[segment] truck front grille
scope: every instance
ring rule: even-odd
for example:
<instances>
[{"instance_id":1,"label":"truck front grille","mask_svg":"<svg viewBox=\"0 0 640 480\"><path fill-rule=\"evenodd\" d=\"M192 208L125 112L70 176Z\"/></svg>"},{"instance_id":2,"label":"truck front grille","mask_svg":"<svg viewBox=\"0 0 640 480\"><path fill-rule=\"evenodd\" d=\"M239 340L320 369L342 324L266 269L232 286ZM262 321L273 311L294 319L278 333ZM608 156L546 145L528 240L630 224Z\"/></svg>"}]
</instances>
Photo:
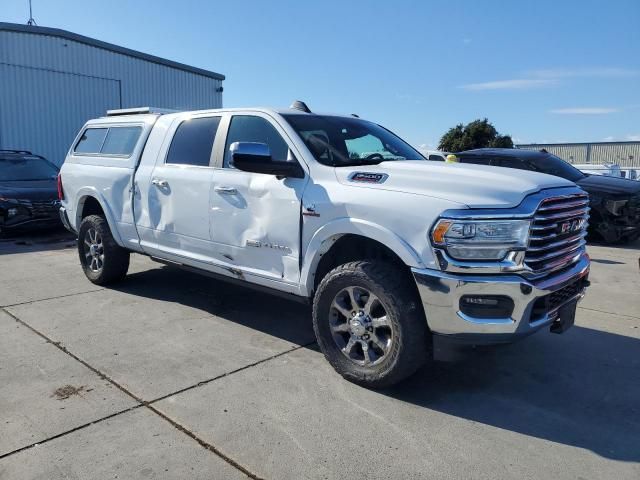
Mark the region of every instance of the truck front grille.
<instances>
[{"instance_id":1,"label":"truck front grille","mask_svg":"<svg viewBox=\"0 0 640 480\"><path fill-rule=\"evenodd\" d=\"M589 199L586 193L550 198L543 200L536 211L531 226L529 245L525 255L525 264L536 274L543 274L558 270L575 263L585 250L586 240L585 242L589 208Z\"/></svg>"}]
</instances>

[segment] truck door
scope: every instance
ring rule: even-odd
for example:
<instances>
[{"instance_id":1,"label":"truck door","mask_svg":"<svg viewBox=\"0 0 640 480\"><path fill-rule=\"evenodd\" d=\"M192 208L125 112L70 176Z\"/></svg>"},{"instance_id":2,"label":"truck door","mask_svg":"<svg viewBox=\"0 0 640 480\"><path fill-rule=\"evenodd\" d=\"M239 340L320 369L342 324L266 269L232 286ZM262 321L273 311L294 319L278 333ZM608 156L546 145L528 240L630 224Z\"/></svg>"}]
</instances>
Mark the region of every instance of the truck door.
<instances>
[{"instance_id":1,"label":"truck door","mask_svg":"<svg viewBox=\"0 0 640 480\"><path fill-rule=\"evenodd\" d=\"M229 147L233 142L258 142L268 144L273 159L297 161L287 136L278 124L265 113L234 115L229 118L224 148L220 149L213 177L213 187L211 191L210 212L211 237L215 245L219 260L228 266L240 270L247 279L254 282L273 286L274 281L282 290L299 282L300 230L301 200L306 179L278 178L272 175L246 172L235 169L232 165Z\"/></svg>"},{"instance_id":2,"label":"truck door","mask_svg":"<svg viewBox=\"0 0 640 480\"><path fill-rule=\"evenodd\" d=\"M166 152L159 156L148 180L149 184L147 188L149 220L155 242L155 248L166 258L172 258L177 261L188 260L208 264L212 263L212 247L209 225L209 201L213 170L211 162L213 147L221 117L217 116L198 116L180 120Z\"/></svg>"}]
</instances>

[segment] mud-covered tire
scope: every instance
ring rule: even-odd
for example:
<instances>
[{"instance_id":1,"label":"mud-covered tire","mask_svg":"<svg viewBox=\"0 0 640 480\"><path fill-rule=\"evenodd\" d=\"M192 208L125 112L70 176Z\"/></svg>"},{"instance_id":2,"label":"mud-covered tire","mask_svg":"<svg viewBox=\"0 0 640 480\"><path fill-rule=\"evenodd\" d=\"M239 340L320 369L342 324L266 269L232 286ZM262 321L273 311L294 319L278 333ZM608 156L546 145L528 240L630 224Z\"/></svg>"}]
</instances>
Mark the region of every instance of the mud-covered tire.
<instances>
[{"instance_id":1,"label":"mud-covered tire","mask_svg":"<svg viewBox=\"0 0 640 480\"><path fill-rule=\"evenodd\" d=\"M91 282L98 285L104 285L122 280L126 275L129 267L130 255L129 251L121 247L115 242L106 219L99 215L90 215L83 219L79 229L77 245L80 262L84 273Z\"/></svg>"},{"instance_id":2,"label":"mud-covered tire","mask_svg":"<svg viewBox=\"0 0 640 480\"><path fill-rule=\"evenodd\" d=\"M375 260L348 263L333 269L322 279L315 293L313 304L313 324L316 337L321 350L329 362L345 379L369 388L386 388L408 378L432 358L432 340L415 287L406 271L392 264ZM351 301L366 307L372 297L376 297L383 310L367 315L362 325L371 325L371 337L367 334L360 336L361 328L357 316L364 314L356 307L349 318L343 306ZM379 343L379 330L374 330L377 320L373 317L382 316L383 311L389 326L385 341L386 349L377 349ZM351 354L345 352L353 338L362 345L350 348ZM368 341L363 338L376 338L365 352L364 346ZM378 355L378 360L369 365L364 365L365 354L369 362ZM344 328L349 328L349 332L343 332ZM346 344L341 348L340 341Z\"/></svg>"}]
</instances>

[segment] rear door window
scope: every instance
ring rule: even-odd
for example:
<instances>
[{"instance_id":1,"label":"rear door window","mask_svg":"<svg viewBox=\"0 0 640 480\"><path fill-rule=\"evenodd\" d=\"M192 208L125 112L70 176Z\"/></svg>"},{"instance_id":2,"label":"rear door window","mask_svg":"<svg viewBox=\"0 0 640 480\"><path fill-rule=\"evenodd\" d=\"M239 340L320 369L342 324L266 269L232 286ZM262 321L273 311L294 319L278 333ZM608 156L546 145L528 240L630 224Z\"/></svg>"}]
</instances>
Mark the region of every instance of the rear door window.
<instances>
[{"instance_id":1,"label":"rear door window","mask_svg":"<svg viewBox=\"0 0 640 480\"><path fill-rule=\"evenodd\" d=\"M115 155L131 155L141 134L142 128L137 126L133 127L111 127L107 134L100 153Z\"/></svg>"},{"instance_id":2,"label":"rear door window","mask_svg":"<svg viewBox=\"0 0 640 480\"><path fill-rule=\"evenodd\" d=\"M195 118L186 120L180 124L174 135L165 162L167 164L189 165L204 167L209 166L213 145L220 121L220 117L213 117Z\"/></svg>"},{"instance_id":3,"label":"rear door window","mask_svg":"<svg viewBox=\"0 0 640 480\"><path fill-rule=\"evenodd\" d=\"M108 131L108 128L87 128L77 143L74 152L79 153L91 153L96 154L100 152Z\"/></svg>"}]
</instances>

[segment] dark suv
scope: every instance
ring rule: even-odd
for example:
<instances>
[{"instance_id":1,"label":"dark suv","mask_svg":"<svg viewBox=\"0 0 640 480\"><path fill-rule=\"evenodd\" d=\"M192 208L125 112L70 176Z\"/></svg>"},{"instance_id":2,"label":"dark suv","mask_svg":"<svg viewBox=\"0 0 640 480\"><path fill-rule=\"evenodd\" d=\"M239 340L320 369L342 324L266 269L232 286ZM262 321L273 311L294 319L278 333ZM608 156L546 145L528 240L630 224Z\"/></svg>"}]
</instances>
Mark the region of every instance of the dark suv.
<instances>
[{"instance_id":1,"label":"dark suv","mask_svg":"<svg viewBox=\"0 0 640 480\"><path fill-rule=\"evenodd\" d=\"M579 187L589 193L591 209L589 223L590 236L595 236L608 243L628 242L640 238L640 182L617 177L585 174L568 163L544 150L538 151L519 149L478 149L461 152L456 154L460 162L535 171L561 177L576 183Z\"/></svg>"},{"instance_id":2,"label":"dark suv","mask_svg":"<svg viewBox=\"0 0 640 480\"><path fill-rule=\"evenodd\" d=\"M24 150L0 150L0 233L38 228L55 227L61 225L58 212L60 204L58 199L57 178L59 170L57 166L47 160L43 157Z\"/></svg>"}]
</instances>

